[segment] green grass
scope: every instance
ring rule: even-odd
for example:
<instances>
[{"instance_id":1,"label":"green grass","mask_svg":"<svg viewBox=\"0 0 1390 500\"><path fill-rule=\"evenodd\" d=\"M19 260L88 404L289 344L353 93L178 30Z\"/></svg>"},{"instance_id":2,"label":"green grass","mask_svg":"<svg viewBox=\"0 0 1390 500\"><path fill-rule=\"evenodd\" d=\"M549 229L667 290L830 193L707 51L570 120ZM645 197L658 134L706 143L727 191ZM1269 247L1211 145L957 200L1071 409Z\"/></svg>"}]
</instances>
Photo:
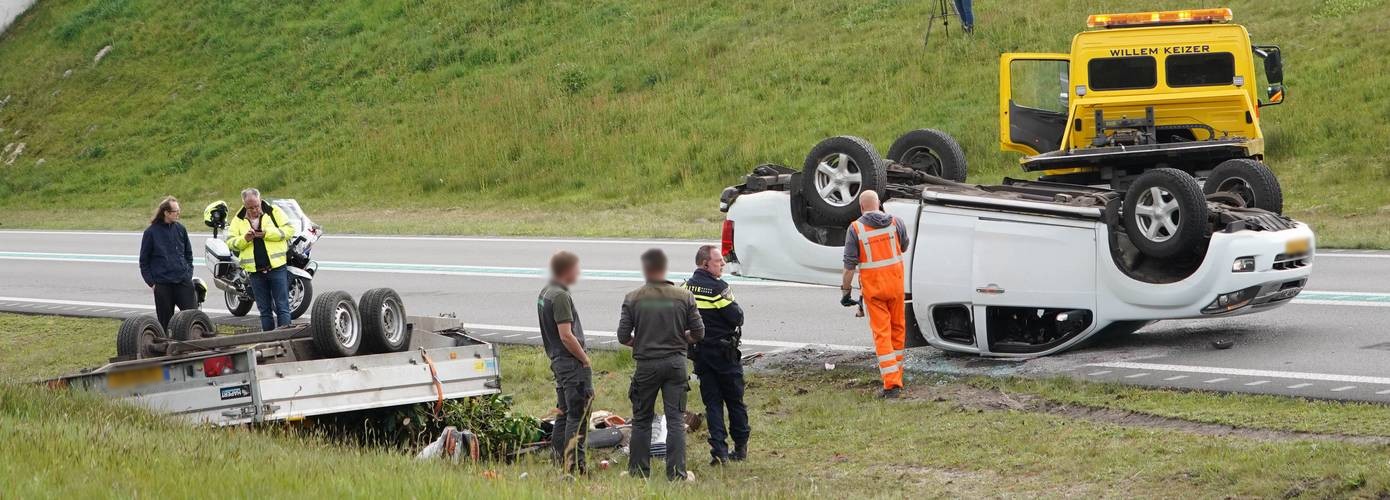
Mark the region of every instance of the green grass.
<instances>
[{"instance_id":1,"label":"green grass","mask_svg":"<svg viewBox=\"0 0 1390 500\"><path fill-rule=\"evenodd\" d=\"M987 182L1018 173L1015 155L997 151L997 56L1004 51L1064 51L1088 13L1134 10L1133 2L1103 0L981 3L976 36L938 36L924 49L921 34L934 3L908 0L720 2L537 2L528 0L284 2L202 2L175 9L151 0L42 1L0 38L0 98L12 96L0 112L0 145L23 142L27 148L12 166L0 164L0 223L5 227L137 227L161 195L173 193L194 209L254 184L274 196L297 196L337 232L388 232L714 236L717 192L763 161L798 166L815 141L834 134L859 134L884 149L901 132L926 125L956 134L966 149L974 181ZM1383 0L1318 0L1282 2L1227 1L1258 42L1279 43L1286 53L1288 104L1263 110L1269 161L1282 180L1288 213L1317 223L1325 245L1390 247L1390 221L1390 100L1379 76L1390 70L1390 39L1380 35L1390 4ZM1208 7L1210 2L1167 0L1143 8ZM100 64L92 56L107 43L115 47Z\"/></svg>"},{"instance_id":2,"label":"green grass","mask_svg":"<svg viewBox=\"0 0 1390 500\"><path fill-rule=\"evenodd\" d=\"M545 461L461 466L414 462L408 457L379 450L344 446L274 428L260 430L191 428L130 407L14 382L101 363L110 353L116 321L0 314L0 381L0 418L0 481L7 495L22 497L314 497L375 495L478 498L633 497L703 498L730 495L777 498L835 495L842 497L1157 497L1374 497L1390 494L1390 451L1383 445L1201 435L1169 429L1091 421L1041 412L978 409L953 399L955 392L972 386L935 376L909 375L912 399L887 403L873 398L876 375L846 364L832 372L796 367L748 375L754 431L753 460L720 471L704 465L703 437L691 438L690 461L700 480L693 484L645 483L618 475L623 463L575 483L565 482ZM1215 398L1201 394L1125 389L1125 399L1152 402L1155 414L1169 406L1213 414L1253 415L1268 411L1279 416L1264 422L1277 429L1315 418L1330 428L1362 425L1367 434L1386 435L1368 406L1313 403L1293 399L1235 396ZM535 347L504 347L501 351L505 391L515 396L518 411L540 415L550 408L553 391L544 354ZM595 353L596 406L627 414L626 385L634 363L625 352ZM1105 404L1118 390L1082 383L1007 380L984 388L1061 398L1075 392L1078 403Z\"/></svg>"}]
</instances>

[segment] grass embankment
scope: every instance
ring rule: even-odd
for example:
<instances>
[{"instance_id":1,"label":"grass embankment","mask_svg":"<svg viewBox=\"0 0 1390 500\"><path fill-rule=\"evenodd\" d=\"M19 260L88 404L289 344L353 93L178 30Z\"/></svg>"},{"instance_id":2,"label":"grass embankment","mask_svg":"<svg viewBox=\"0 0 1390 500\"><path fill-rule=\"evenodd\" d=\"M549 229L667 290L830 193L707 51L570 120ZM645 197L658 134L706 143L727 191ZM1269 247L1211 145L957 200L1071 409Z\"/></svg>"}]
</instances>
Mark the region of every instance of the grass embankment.
<instances>
[{"instance_id":1,"label":"grass embankment","mask_svg":"<svg viewBox=\"0 0 1390 500\"><path fill-rule=\"evenodd\" d=\"M26 145L12 165L0 157L0 223L6 227L137 228L159 196L172 192L194 209L253 184L275 196L300 198L334 232L566 234L714 237L717 192L763 161L799 166L811 145L827 135L860 134L883 149L906 129L928 126L952 132L965 146L974 179L986 183L1018 172L1015 155L997 151L997 57L1004 51L1065 51L1088 13L1135 10L1133 3L1115 0L1000 2L979 5L976 35L936 36L926 49L920 39L933 3L903 0L800 2L559 2L491 1L200 2L173 9L153 0L81 0L39 3L0 39L0 130L0 145ZM1379 76L1390 71L1390 59L1367 56L1390 52L1390 39L1379 34L1390 7L1384 0L1324 0L1280 3L1234 0L1227 3L1260 43L1280 43L1287 59L1288 104L1263 110L1271 164L1282 178L1289 213L1319 226L1323 245L1390 247L1389 98ZM1210 2L1169 0L1145 4L1144 8L1208 7ZM97 64L92 57L107 44L115 48Z\"/></svg>"},{"instance_id":2,"label":"grass embankment","mask_svg":"<svg viewBox=\"0 0 1390 500\"><path fill-rule=\"evenodd\" d=\"M755 431L752 461L723 469L706 467L702 434L692 437L689 455L698 483L671 485L659 479L648 484L618 475L625 462L575 483L564 482L545 461L479 466L447 466L375 450L347 447L270 430L190 428L130 407L13 383L17 379L51 375L100 362L110 355L115 321L0 315L0 381L0 427L0 485L16 497L154 496L158 497L391 495L500 497L697 497L728 496L773 497L833 495L845 497L918 496L1078 496L1082 497L1375 496L1390 493L1387 445L1305 439L1276 432L1249 436L1069 417L1063 414L991 405L988 400L1012 402L1022 398L1054 398L1163 414L1169 408L1187 408L1179 416L1223 415L1227 423L1387 436L1390 410L1382 406L1317 403L1288 399L1125 389L1121 399L1114 388L1056 381L963 382L918 375L909 379L911 399L886 403L873 399L874 374L855 368L827 372L797 368L751 374L748 387ZM508 347L501 350L505 389L516 397L518 411L540 415L550 408L553 392L544 355L534 347ZM597 407L627 413L626 384L633 360L623 352L596 353ZM484 478L487 468L497 471L496 479Z\"/></svg>"}]
</instances>

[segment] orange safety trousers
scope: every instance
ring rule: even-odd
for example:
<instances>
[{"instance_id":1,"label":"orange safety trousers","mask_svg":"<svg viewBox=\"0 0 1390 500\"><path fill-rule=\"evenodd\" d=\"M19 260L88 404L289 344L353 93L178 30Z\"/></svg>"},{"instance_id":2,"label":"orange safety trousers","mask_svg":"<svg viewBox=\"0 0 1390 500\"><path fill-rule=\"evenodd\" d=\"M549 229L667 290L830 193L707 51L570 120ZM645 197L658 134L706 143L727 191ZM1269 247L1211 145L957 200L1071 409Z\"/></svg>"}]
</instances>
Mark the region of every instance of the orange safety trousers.
<instances>
[{"instance_id":1,"label":"orange safety trousers","mask_svg":"<svg viewBox=\"0 0 1390 500\"><path fill-rule=\"evenodd\" d=\"M870 229L857 220L851 226L856 233L859 243L859 279L862 291L863 304L866 309L873 334L876 355L884 390L902 386L903 352L905 345L905 307L904 268L896 220L884 228Z\"/></svg>"}]
</instances>

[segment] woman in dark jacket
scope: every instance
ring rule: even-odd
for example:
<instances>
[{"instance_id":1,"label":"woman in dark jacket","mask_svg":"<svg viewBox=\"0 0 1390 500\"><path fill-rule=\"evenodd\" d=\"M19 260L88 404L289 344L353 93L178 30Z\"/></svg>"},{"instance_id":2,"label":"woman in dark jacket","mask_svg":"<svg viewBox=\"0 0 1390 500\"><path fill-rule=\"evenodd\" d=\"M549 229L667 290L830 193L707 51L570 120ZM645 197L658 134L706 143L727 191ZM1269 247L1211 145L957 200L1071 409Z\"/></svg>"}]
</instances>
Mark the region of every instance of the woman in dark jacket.
<instances>
[{"instance_id":1,"label":"woman in dark jacket","mask_svg":"<svg viewBox=\"0 0 1390 500\"><path fill-rule=\"evenodd\" d=\"M167 329L176 305L181 311L197 308L196 293L193 282L192 254L188 234L184 226L178 222L180 217L180 207L176 198L169 196L162 200L143 236L140 252L139 263L143 279L153 292L158 320Z\"/></svg>"}]
</instances>

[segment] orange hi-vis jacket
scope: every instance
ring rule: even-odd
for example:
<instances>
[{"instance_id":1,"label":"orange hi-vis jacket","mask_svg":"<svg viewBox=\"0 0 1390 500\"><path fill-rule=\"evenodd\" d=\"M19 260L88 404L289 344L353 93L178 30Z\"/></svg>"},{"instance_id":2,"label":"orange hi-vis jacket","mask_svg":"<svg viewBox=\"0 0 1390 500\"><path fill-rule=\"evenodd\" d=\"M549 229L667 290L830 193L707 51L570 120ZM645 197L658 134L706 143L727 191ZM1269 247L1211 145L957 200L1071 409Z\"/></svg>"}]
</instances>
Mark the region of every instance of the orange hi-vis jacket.
<instances>
[{"instance_id":1,"label":"orange hi-vis jacket","mask_svg":"<svg viewBox=\"0 0 1390 500\"><path fill-rule=\"evenodd\" d=\"M905 300L903 255L898 237L898 221L894 218L886 227L870 229L859 220L851 224L859 245L859 279L863 294L863 303L867 311L874 339L875 349L884 389L902 387L902 376L903 350L905 346Z\"/></svg>"}]
</instances>

